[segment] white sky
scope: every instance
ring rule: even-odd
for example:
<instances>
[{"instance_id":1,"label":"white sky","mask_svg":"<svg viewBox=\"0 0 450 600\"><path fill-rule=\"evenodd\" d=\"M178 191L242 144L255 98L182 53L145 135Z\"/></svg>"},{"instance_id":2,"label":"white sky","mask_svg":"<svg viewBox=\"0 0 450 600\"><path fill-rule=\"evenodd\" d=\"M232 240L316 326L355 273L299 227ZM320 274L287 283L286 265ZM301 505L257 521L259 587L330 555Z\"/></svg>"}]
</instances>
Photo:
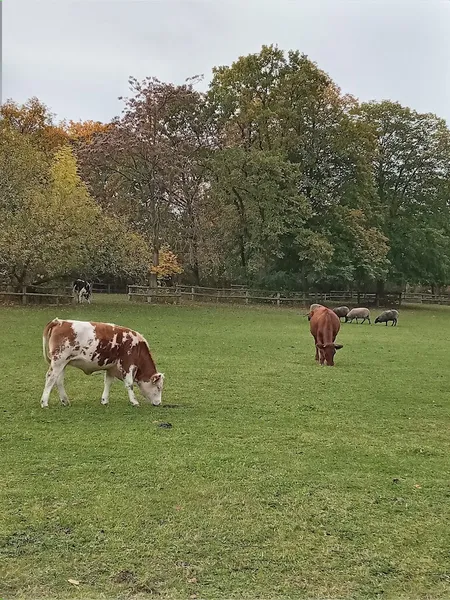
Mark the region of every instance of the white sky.
<instances>
[{"instance_id":1,"label":"white sky","mask_svg":"<svg viewBox=\"0 0 450 600\"><path fill-rule=\"evenodd\" d=\"M10 98L22 102L34 95L49 105L59 118L108 120L120 112L122 103L116 97L127 94L129 77L155 76L162 80L181 84L189 75L204 74L206 82L210 79L212 66L232 63L238 56L258 51L262 44L274 43L284 50L297 49L305 53L330 75L341 88L363 100L390 98L423 112L434 112L450 121L450 0L3 0L3 99Z\"/></svg>"}]
</instances>

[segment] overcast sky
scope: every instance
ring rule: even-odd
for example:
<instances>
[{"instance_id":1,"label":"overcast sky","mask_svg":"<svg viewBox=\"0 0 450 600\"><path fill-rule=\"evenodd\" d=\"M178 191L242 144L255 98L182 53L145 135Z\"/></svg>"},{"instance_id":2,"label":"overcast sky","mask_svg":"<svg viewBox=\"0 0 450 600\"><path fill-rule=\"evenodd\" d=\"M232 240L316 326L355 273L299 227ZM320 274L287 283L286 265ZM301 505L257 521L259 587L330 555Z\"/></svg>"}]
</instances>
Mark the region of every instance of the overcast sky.
<instances>
[{"instance_id":1,"label":"overcast sky","mask_svg":"<svg viewBox=\"0 0 450 600\"><path fill-rule=\"evenodd\" d=\"M208 82L213 66L230 64L239 56L258 51L262 44L274 43L283 49L300 49L323 68L343 90L363 100L390 98L423 112L434 112L450 121L450 0L3 0L3 99L10 98L22 102L34 95L49 105L59 118L108 120L121 112L121 103L116 97L127 93L127 76L155 76L162 80L181 83L189 76L203 74Z\"/></svg>"}]
</instances>

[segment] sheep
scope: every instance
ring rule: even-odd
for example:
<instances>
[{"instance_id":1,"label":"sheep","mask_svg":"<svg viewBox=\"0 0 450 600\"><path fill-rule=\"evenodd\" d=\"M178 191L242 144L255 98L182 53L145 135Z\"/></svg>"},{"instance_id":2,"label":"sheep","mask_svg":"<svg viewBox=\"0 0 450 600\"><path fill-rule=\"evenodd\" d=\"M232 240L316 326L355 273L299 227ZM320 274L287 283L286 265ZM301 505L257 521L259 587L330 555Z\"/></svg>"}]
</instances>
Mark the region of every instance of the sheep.
<instances>
[{"instance_id":1,"label":"sheep","mask_svg":"<svg viewBox=\"0 0 450 600\"><path fill-rule=\"evenodd\" d=\"M313 313L314 311L315 310L323 305L314 303L310 305L309 313L306 316L308 317L308 321L310 321Z\"/></svg>"},{"instance_id":2,"label":"sheep","mask_svg":"<svg viewBox=\"0 0 450 600\"><path fill-rule=\"evenodd\" d=\"M367 319L370 325L371 323L370 316L370 312L368 308L355 308L351 310L345 317L345 322L352 322L355 318L358 324L358 319L362 319L361 324Z\"/></svg>"},{"instance_id":3,"label":"sheep","mask_svg":"<svg viewBox=\"0 0 450 600\"><path fill-rule=\"evenodd\" d=\"M378 323L384 323L388 326L388 321L392 321L392 326L397 325L397 324L399 313L397 310L391 309L393 310L387 310L378 315L375 320L375 324Z\"/></svg>"},{"instance_id":4,"label":"sheep","mask_svg":"<svg viewBox=\"0 0 450 600\"><path fill-rule=\"evenodd\" d=\"M333 311L341 320L341 316L345 318L350 311L350 309L349 308L345 306L340 306L342 307L337 307L333 309Z\"/></svg>"}]
</instances>

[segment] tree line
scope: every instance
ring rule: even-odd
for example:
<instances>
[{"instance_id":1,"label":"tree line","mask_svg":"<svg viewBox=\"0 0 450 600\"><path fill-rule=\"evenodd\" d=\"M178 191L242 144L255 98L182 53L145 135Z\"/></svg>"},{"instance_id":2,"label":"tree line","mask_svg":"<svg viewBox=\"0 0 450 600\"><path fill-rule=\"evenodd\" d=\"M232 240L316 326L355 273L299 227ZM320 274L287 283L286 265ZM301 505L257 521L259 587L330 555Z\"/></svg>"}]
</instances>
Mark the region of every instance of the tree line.
<instances>
[{"instance_id":1,"label":"tree line","mask_svg":"<svg viewBox=\"0 0 450 600\"><path fill-rule=\"evenodd\" d=\"M362 103L341 91L331 78L306 56L296 51L284 52L276 46L263 46L260 52L239 58L230 66L215 67L206 93L200 93L196 77L179 86L152 78L130 81L130 96L123 99L123 113L106 124L89 121L55 123L50 111L36 98L21 106L10 100L0 108L0 220L0 272L14 284L34 283L75 274L122 277L137 284L183 272L182 279L193 284L224 285L231 282L275 289L320 290L337 289L384 290L386 286L404 287L408 283L435 287L450 284L450 132L444 120L432 114L423 114L392 101Z\"/></svg>"}]
</instances>

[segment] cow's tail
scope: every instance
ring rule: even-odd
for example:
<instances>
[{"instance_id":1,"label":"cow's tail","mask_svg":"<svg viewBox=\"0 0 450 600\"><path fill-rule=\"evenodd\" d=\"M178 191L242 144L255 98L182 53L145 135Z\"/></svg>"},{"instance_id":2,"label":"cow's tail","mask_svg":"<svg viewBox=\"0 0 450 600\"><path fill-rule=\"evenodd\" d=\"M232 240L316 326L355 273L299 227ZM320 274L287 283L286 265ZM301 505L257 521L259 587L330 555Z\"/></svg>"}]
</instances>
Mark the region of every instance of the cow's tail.
<instances>
[{"instance_id":1,"label":"cow's tail","mask_svg":"<svg viewBox=\"0 0 450 600\"><path fill-rule=\"evenodd\" d=\"M50 363L49 348L48 344L51 333L53 329L60 321L58 318L55 318L46 325L43 332L43 336L42 340L43 344L43 355L46 362Z\"/></svg>"}]
</instances>

